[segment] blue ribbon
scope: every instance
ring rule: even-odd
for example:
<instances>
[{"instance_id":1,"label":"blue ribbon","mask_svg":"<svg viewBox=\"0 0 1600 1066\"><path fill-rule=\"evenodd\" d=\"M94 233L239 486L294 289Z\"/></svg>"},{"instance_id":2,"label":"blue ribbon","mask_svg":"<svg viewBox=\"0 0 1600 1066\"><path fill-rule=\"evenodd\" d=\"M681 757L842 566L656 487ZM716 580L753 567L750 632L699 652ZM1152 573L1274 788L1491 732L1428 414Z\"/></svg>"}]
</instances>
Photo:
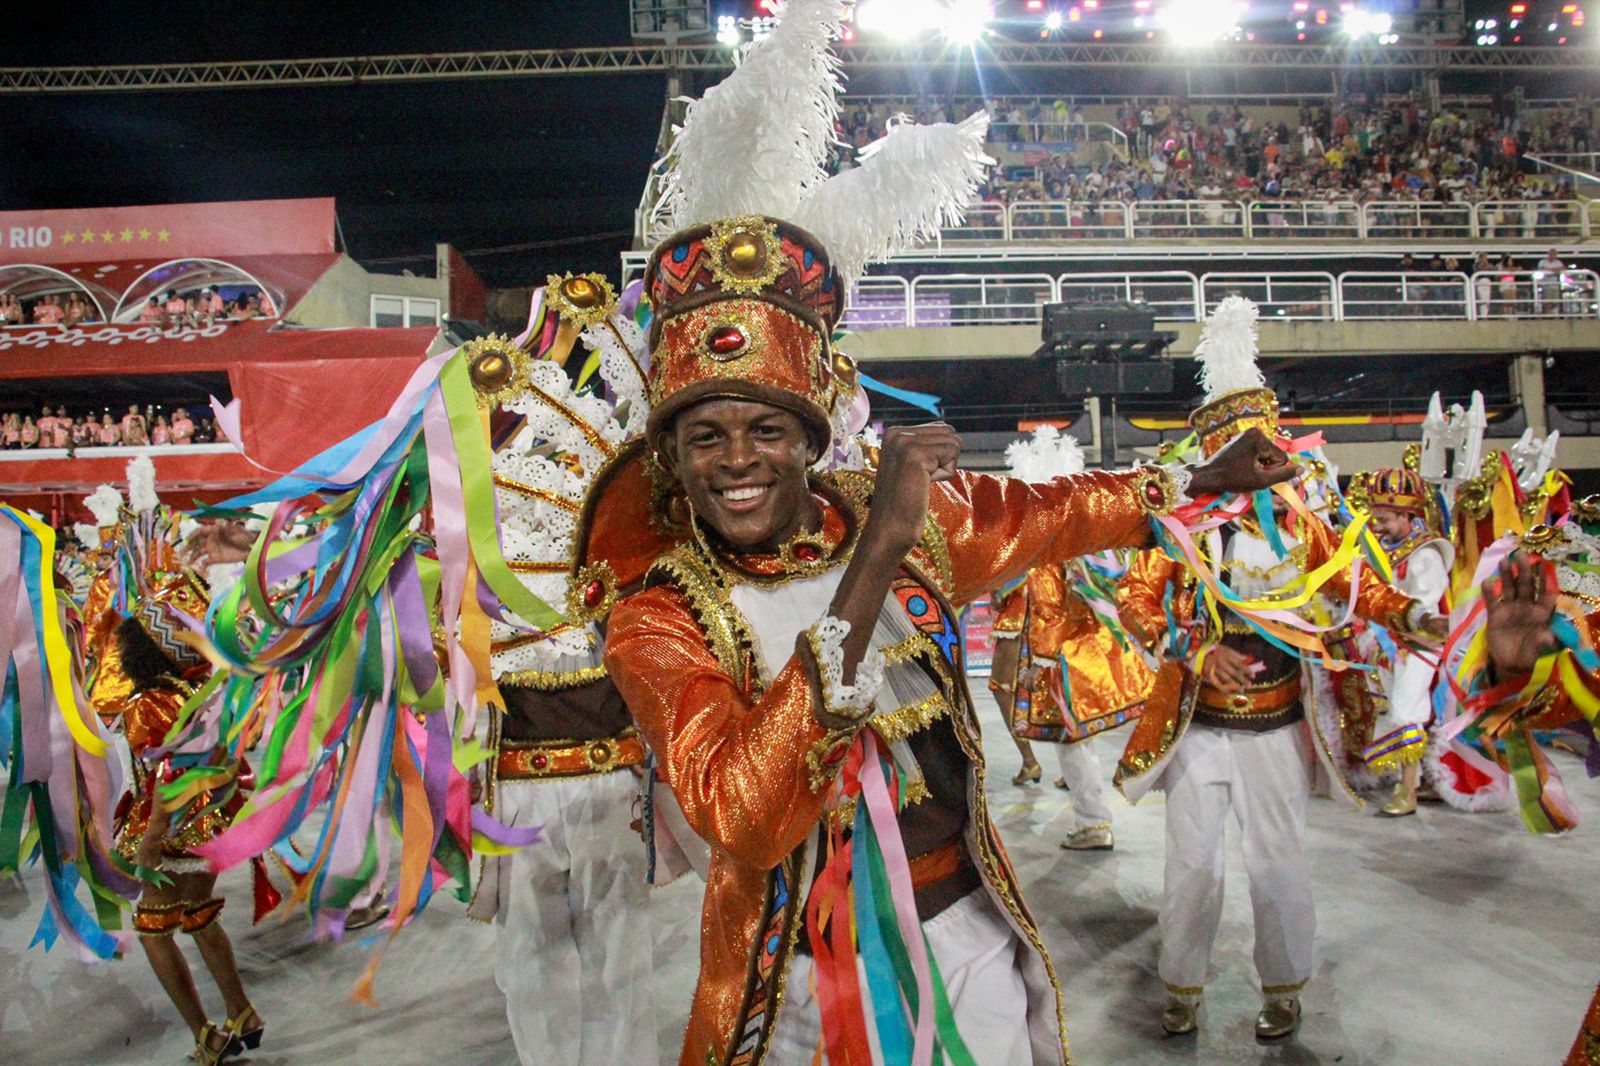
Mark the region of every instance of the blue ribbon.
<instances>
[{"instance_id":1,"label":"blue ribbon","mask_svg":"<svg viewBox=\"0 0 1600 1066\"><path fill-rule=\"evenodd\" d=\"M926 411L937 417L943 417L941 407L942 401L939 397L929 394L903 389L880 382L864 372L857 370L861 385L881 394L898 400Z\"/></svg>"}]
</instances>

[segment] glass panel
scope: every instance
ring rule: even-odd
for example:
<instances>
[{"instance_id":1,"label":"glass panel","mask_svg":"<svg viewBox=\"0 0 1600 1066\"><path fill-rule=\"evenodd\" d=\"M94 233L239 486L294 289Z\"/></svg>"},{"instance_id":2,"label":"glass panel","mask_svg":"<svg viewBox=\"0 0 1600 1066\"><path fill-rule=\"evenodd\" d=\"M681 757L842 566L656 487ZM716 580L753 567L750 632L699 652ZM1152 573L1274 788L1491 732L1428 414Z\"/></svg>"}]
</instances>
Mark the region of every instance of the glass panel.
<instances>
[{"instance_id":1,"label":"glass panel","mask_svg":"<svg viewBox=\"0 0 1600 1066\"><path fill-rule=\"evenodd\" d=\"M438 300L412 298L408 302L407 326L437 326L439 322L440 305Z\"/></svg>"},{"instance_id":2,"label":"glass panel","mask_svg":"<svg viewBox=\"0 0 1600 1066\"><path fill-rule=\"evenodd\" d=\"M374 295L371 300L371 323L373 327L389 328L400 327L405 324L405 299L401 297Z\"/></svg>"}]
</instances>

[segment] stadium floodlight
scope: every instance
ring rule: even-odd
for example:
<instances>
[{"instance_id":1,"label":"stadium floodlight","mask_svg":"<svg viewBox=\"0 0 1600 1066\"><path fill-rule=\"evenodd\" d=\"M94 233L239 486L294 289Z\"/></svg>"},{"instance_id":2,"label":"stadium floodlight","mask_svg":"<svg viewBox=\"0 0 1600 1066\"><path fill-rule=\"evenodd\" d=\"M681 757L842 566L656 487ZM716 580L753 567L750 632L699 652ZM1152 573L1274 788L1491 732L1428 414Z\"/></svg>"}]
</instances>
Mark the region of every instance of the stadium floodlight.
<instances>
[{"instance_id":1,"label":"stadium floodlight","mask_svg":"<svg viewBox=\"0 0 1600 1066\"><path fill-rule=\"evenodd\" d=\"M988 33L988 26L994 15L992 0L950 0L944 9L940 32L945 39L959 46L970 47Z\"/></svg>"},{"instance_id":2,"label":"stadium floodlight","mask_svg":"<svg viewBox=\"0 0 1600 1066\"><path fill-rule=\"evenodd\" d=\"M1392 16L1384 12L1374 12L1356 8L1347 13L1343 23L1344 32L1352 39L1358 39L1369 35L1377 37L1389 34L1393 25Z\"/></svg>"},{"instance_id":3,"label":"stadium floodlight","mask_svg":"<svg viewBox=\"0 0 1600 1066\"><path fill-rule=\"evenodd\" d=\"M1062 25L1062 16L1059 11L1053 10L1046 15L1045 22L1045 27L1048 31L1053 32L1059 30Z\"/></svg>"},{"instance_id":4,"label":"stadium floodlight","mask_svg":"<svg viewBox=\"0 0 1600 1066\"><path fill-rule=\"evenodd\" d=\"M1206 44L1231 34L1236 30L1238 4L1233 0L1189 0L1189 2L1174 4L1161 12L1158 17L1162 26L1178 45L1197 45Z\"/></svg>"},{"instance_id":5,"label":"stadium floodlight","mask_svg":"<svg viewBox=\"0 0 1600 1066\"><path fill-rule=\"evenodd\" d=\"M939 25L943 14L942 6L934 0L865 0L856 9L855 24L862 33L877 34L892 38L907 39L926 33Z\"/></svg>"},{"instance_id":6,"label":"stadium floodlight","mask_svg":"<svg viewBox=\"0 0 1600 1066\"><path fill-rule=\"evenodd\" d=\"M741 42L742 37L735 16L719 16L717 23L717 41L726 47L737 47Z\"/></svg>"}]
</instances>

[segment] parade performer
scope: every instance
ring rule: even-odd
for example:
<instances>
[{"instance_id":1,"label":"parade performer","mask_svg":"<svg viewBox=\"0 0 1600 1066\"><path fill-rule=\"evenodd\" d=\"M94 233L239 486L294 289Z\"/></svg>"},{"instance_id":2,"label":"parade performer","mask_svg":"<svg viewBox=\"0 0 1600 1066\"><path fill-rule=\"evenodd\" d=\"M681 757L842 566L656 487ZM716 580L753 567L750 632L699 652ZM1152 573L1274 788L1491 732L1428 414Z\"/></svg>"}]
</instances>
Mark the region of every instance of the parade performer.
<instances>
[{"instance_id":1,"label":"parade performer","mask_svg":"<svg viewBox=\"0 0 1600 1066\"><path fill-rule=\"evenodd\" d=\"M592 624L538 633L516 618L492 622L491 666L500 699L491 703L490 744L494 757L484 764L484 809L510 827L540 829L540 844L486 859L468 915L496 923L496 980L506 998L507 1017L521 1062L591 1064L653 1061L658 1053L650 981L655 970L648 894L649 854L633 822L647 754L629 713L602 665L603 642ZM520 420L521 430L503 433L492 463L500 532L511 569L531 592L550 602L567 603L566 574L581 489L623 436L628 412L618 412L597 387L607 379L594 374L590 387L575 392L565 372L574 352L608 359L638 386L633 402L643 404L644 334L628 316L638 299L635 288L620 305L608 282L597 275L552 277L537 295L530 323L518 345L494 339L468 344L464 356L476 367L500 358L515 370L497 409L502 420ZM535 385L529 354L542 363Z\"/></svg>"},{"instance_id":2,"label":"parade performer","mask_svg":"<svg viewBox=\"0 0 1600 1066\"><path fill-rule=\"evenodd\" d=\"M1159 971L1169 993L1161 1024L1172 1035L1194 1032L1223 901L1223 828L1230 808L1239 820L1255 922L1255 959L1264 997L1255 1032L1265 1040L1287 1036L1300 1024L1300 992L1310 977L1315 918L1302 842L1313 752L1333 780L1335 797L1357 806L1361 801L1343 780L1335 743L1322 723L1306 716L1301 664L1290 648L1253 620L1218 608L1220 586L1198 589L1195 577L1162 553L1145 552L1132 563L1120 589L1123 618L1151 649L1167 657L1117 770L1118 785L1135 802L1153 787L1166 791L1166 860ZM1328 527L1296 497L1281 494L1273 501L1258 497L1254 510L1207 534L1204 553L1228 574L1228 590L1244 601L1296 587L1309 600L1308 574L1322 573L1328 591L1360 616L1402 635L1444 634L1444 622L1367 571L1333 566L1343 550ZM1204 455L1213 456L1248 430L1278 437L1278 403L1255 362L1256 307L1240 297L1229 297L1208 321L1197 352L1207 400L1190 418Z\"/></svg>"},{"instance_id":3,"label":"parade performer","mask_svg":"<svg viewBox=\"0 0 1600 1066\"><path fill-rule=\"evenodd\" d=\"M665 219L678 226L653 253L644 280L653 312L647 439L622 452L587 495L579 533L577 578L585 618L608 615L605 662L693 829L711 845L697 981L682 1063L811 1062L822 1048L830 1062L931 1061L935 1047L986 1065L1066 1061L1060 1002L1043 945L986 807L980 738L966 687L955 608L1045 562L1149 541L1151 519L1193 493L1255 488L1291 473L1281 452L1254 433L1208 466L1075 475L1038 486L957 472L958 438L943 424L890 430L875 470L808 475L852 430L857 371L831 344L848 285L870 259L960 213L981 166L982 116L953 127L898 125L852 169L828 179L822 166L837 104L828 41L838 32L838 3L797 3L729 78L690 106L667 164ZM796 71L821 71L812 90L792 92Z\"/></svg>"},{"instance_id":4,"label":"parade performer","mask_svg":"<svg viewBox=\"0 0 1600 1066\"><path fill-rule=\"evenodd\" d=\"M1070 790L1072 800L1065 850L1111 850L1114 846L1111 812L1102 766L1089 740L1105 730L1136 721L1153 678L1135 646L1121 632L1116 610L1116 583L1125 568L1113 552L1063 563L1051 563L1031 570L1025 582L1027 621L1026 648L1029 660L1023 670L1010 727L1015 737L1055 743L1061 777L1057 784ZM1034 484L1083 470L1083 452L1075 440L1047 426L1035 429L1030 439L1007 446L1007 463L1013 476Z\"/></svg>"},{"instance_id":5,"label":"parade performer","mask_svg":"<svg viewBox=\"0 0 1600 1066\"><path fill-rule=\"evenodd\" d=\"M226 759L207 768L207 784L175 810L163 788L180 776L165 752L165 740L183 705L211 674L210 664L183 635L205 616L211 597L181 552L177 517L155 497L153 467L147 456L129 463L129 508L116 517L116 528L103 531L115 550L109 569L94 580L84 610L91 681L88 696L101 716L121 728L133 757L133 788L115 848L122 862L148 879L134 911L134 925L150 965L195 1039L194 1060L208 1064L259 1046L266 1024L245 993L229 937L219 922L226 900L214 894L216 875L194 850L225 830L243 804L252 778L242 759ZM192 938L223 997L227 1021L219 1025L209 1021L189 966L173 937L180 931Z\"/></svg>"},{"instance_id":6,"label":"parade performer","mask_svg":"<svg viewBox=\"0 0 1600 1066\"><path fill-rule=\"evenodd\" d=\"M1363 644L1370 653L1369 661L1378 666L1378 681L1384 695L1371 740L1362 755L1368 766L1377 773L1400 772L1393 795L1379 812L1392 817L1412 815L1417 809L1417 786L1421 764L1429 744L1429 725L1433 717L1433 685L1437 670L1437 656L1418 654L1371 627ZM1417 472L1400 468L1380 468L1364 480L1366 506L1392 569L1392 585L1433 612L1441 613L1450 583L1455 550L1431 523L1430 491Z\"/></svg>"},{"instance_id":7,"label":"parade performer","mask_svg":"<svg viewBox=\"0 0 1600 1066\"><path fill-rule=\"evenodd\" d=\"M1012 732L1018 677L1024 667L1025 632L1028 615L1027 581L1025 577L992 592L989 597L991 613L991 635L993 650L987 686L994 697L1007 731L1022 758L1022 765L1012 779L1013 785L1020 786L1041 781L1042 772L1031 743Z\"/></svg>"}]
</instances>

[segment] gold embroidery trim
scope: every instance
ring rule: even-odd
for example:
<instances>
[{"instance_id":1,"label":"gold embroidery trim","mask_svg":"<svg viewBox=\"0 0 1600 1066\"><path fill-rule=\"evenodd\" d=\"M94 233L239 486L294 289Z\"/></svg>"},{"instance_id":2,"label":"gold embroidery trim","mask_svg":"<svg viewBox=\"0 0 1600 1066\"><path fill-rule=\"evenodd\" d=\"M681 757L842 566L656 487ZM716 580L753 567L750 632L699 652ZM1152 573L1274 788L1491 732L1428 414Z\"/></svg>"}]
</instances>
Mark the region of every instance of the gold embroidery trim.
<instances>
[{"instance_id":1,"label":"gold embroidery trim","mask_svg":"<svg viewBox=\"0 0 1600 1066\"><path fill-rule=\"evenodd\" d=\"M906 739L918 732L926 729L943 716L950 713L950 706L942 693L936 692L924 699L891 712L874 715L866 724L883 740L890 743Z\"/></svg>"},{"instance_id":2,"label":"gold embroidery trim","mask_svg":"<svg viewBox=\"0 0 1600 1066\"><path fill-rule=\"evenodd\" d=\"M500 474L493 474L493 484L498 488L502 488L526 497L546 502L574 514L578 514L581 509L581 504L554 491L524 483Z\"/></svg>"},{"instance_id":3,"label":"gold embroidery trim","mask_svg":"<svg viewBox=\"0 0 1600 1066\"><path fill-rule=\"evenodd\" d=\"M501 684L544 691L555 691L583 686L599 681L607 675L603 665L568 671L521 670L502 674L497 680Z\"/></svg>"}]
</instances>

